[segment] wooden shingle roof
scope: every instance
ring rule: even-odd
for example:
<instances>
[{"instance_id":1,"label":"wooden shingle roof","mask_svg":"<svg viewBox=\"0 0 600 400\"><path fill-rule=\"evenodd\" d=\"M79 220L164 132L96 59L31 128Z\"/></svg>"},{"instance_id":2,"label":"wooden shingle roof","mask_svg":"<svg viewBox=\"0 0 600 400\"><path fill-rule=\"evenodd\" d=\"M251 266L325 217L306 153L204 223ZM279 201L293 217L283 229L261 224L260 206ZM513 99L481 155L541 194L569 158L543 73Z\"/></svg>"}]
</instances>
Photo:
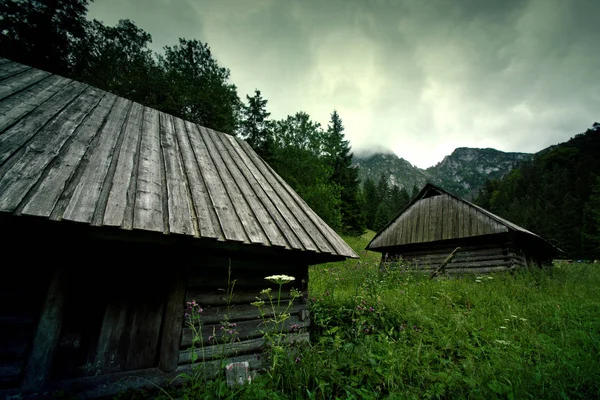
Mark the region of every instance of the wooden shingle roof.
<instances>
[{"instance_id":1,"label":"wooden shingle roof","mask_svg":"<svg viewBox=\"0 0 600 400\"><path fill-rule=\"evenodd\" d=\"M345 257L357 257L356 253L328 226L303 201L244 141L144 106L91 86L0 58L0 213L35 216L57 221L66 220L100 227L105 226L234 242Z\"/></svg>"},{"instance_id":2,"label":"wooden shingle roof","mask_svg":"<svg viewBox=\"0 0 600 400\"><path fill-rule=\"evenodd\" d=\"M502 233L514 232L524 235L550 249L554 247L543 238L478 206L454 195L428 182L414 199L373 238L367 247L368 250L381 251L393 247L420 243L424 243Z\"/></svg>"}]
</instances>

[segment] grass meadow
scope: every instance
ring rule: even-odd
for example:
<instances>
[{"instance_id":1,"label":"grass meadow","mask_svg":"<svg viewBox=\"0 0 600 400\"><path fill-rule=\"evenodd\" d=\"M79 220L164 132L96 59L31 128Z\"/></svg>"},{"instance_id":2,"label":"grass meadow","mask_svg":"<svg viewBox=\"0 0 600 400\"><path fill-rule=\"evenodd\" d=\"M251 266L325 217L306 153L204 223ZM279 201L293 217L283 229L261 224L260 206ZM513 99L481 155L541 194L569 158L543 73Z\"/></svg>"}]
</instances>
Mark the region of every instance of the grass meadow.
<instances>
[{"instance_id":1,"label":"grass meadow","mask_svg":"<svg viewBox=\"0 0 600 400\"><path fill-rule=\"evenodd\" d=\"M375 233L369 232L360 238L344 238L361 255L361 259L310 267L309 299L312 322L311 343L291 346L275 371L261 374L249 385L229 389L223 378L183 389L171 395L175 398L366 399L600 399L600 266L591 264L557 264L549 271L523 271L516 273L429 280L428 276L412 273L402 269L379 271L379 254L362 250Z\"/></svg>"}]
</instances>

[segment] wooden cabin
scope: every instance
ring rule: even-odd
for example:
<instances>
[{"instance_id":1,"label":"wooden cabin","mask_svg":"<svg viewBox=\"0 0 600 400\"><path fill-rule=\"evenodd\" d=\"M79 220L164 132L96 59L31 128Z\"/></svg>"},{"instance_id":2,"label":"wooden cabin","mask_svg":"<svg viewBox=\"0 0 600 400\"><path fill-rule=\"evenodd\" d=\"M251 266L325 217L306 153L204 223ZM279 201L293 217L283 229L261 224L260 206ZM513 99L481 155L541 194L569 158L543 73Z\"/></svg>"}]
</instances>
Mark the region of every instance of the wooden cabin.
<instances>
[{"instance_id":1,"label":"wooden cabin","mask_svg":"<svg viewBox=\"0 0 600 400\"><path fill-rule=\"evenodd\" d=\"M446 267L447 273L483 273L512 270L519 267L542 266L550 263L559 250L538 235L501 218L478 206L456 196L432 184L428 183L400 214L387 224L370 242L366 249L382 253L382 263L397 263L401 260L404 265L420 271L428 271L437 267L458 247L460 247Z\"/></svg>"},{"instance_id":2,"label":"wooden cabin","mask_svg":"<svg viewBox=\"0 0 600 400\"><path fill-rule=\"evenodd\" d=\"M352 249L242 140L166 114L90 86L0 58L0 224L3 257L0 284L0 397L45 393L48 397L55 390L81 393L88 397L111 395L126 388L166 382L190 368L192 332L184 317L186 302L194 300L201 305L205 363L219 367L219 357L255 362L263 344L258 310L250 305L264 288L272 286L264 277L283 273L297 278L284 289L307 290L309 265L358 257ZM297 332L296 340L305 339L310 321L305 301L297 300L288 324ZM225 321L236 324L231 345L224 347L219 332ZM233 285L233 297L226 293Z\"/></svg>"}]
</instances>

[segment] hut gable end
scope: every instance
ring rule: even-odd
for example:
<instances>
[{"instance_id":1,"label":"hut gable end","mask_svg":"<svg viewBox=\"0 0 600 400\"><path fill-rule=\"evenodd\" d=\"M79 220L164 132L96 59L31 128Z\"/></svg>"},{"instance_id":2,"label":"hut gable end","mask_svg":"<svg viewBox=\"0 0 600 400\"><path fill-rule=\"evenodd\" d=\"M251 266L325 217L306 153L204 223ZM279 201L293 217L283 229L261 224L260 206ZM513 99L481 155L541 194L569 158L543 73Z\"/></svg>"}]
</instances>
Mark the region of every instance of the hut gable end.
<instances>
[{"instance_id":1,"label":"hut gable end","mask_svg":"<svg viewBox=\"0 0 600 400\"><path fill-rule=\"evenodd\" d=\"M482 235L508 232L509 228L475 207L447 194L437 194L437 195L424 198L412 203L406 210L399 215L373 239L368 248L372 250L381 248L418 243L423 243L471 237Z\"/></svg>"}]
</instances>

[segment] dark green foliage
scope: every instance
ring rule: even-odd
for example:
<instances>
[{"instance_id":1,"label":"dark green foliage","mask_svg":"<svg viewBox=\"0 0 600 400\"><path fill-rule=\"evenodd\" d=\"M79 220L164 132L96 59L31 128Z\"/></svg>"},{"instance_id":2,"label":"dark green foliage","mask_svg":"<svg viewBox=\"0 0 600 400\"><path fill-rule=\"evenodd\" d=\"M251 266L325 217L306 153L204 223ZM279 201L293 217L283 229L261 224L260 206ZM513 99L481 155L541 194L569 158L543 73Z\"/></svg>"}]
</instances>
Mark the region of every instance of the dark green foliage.
<instances>
[{"instance_id":1,"label":"dark green foliage","mask_svg":"<svg viewBox=\"0 0 600 400\"><path fill-rule=\"evenodd\" d=\"M324 133L319 123L311 121L310 116L302 111L283 120L276 121L271 124L275 141L275 152L272 166L276 171L307 203L329 226L339 231L342 225L342 219L340 210L341 196L341 187L332 181L333 169L322 156Z\"/></svg>"},{"instance_id":2,"label":"dark green foliage","mask_svg":"<svg viewBox=\"0 0 600 400\"><path fill-rule=\"evenodd\" d=\"M27 1L3 0L0 4L0 56L19 62L60 74L66 74L70 71L72 45L85 35L88 0L57 0L49 1L31 0Z\"/></svg>"},{"instance_id":3,"label":"dark green foliage","mask_svg":"<svg viewBox=\"0 0 600 400\"><path fill-rule=\"evenodd\" d=\"M147 46L152 40L151 35L140 29L131 20L122 20L114 27L109 27L96 20L88 22L85 34L73 48L73 57L72 76L76 79L83 81L95 86L149 106L159 107L163 97L164 81L163 71L157 64L152 51Z\"/></svg>"},{"instance_id":4,"label":"dark green foliage","mask_svg":"<svg viewBox=\"0 0 600 400\"><path fill-rule=\"evenodd\" d=\"M254 96L247 96L247 105L242 105L242 118L240 124L240 134L261 157L271 165L274 160L274 149L275 145L273 136L272 127L268 118L270 114L266 109L267 100L262 98L260 90L256 89Z\"/></svg>"},{"instance_id":5,"label":"dark green foliage","mask_svg":"<svg viewBox=\"0 0 600 400\"><path fill-rule=\"evenodd\" d=\"M359 189L358 172L356 168L352 166L352 161L353 155L348 141L344 139L344 127L341 119L338 113L334 110L324 138L324 146L323 150L326 163L333 169L332 182L338 185L341 189L341 206L342 232L346 234L357 235L364 233L365 226L364 213L359 196Z\"/></svg>"},{"instance_id":6,"label":"dark green foliage","mask_svg":"<svg viewBox=\"0 0 600 400\"><path fill-rule=\"evenodd\" d=\"M569 141L547 149L537 154L533 161L524 164L518 169L513 170L503 180L487 182L476 200L478 204L501 216L542 236L566 252L568 256L576 258L599 258L600 254L595 241L597 234L594 218L598 206L594 190L600 170L600 127L595 125L591 129L574 137Z\"/></svg>"},{"instance_id":7,"label":"dark green foliage","mask_svg":"<svg viewBox=\"0 0 600 400\"><path fill-rule=\"evenodd\" d=\"M182 118L225 133L234 134L237 129L241 103L237 95L236 86L228 82L230 71L220 66L214 58L208 45L197 40L188 40L180 38L178 45L165 47L165 57L159 57L159 63L165 73L164 89L163 93L164 97L157 106L161 110Z\"/></svg>"},{"instance_id":8,"label":"dark green foliage","mask_svg":"<svg viewBox=\"0 0 600 400\"><path fill-rule=\"evenodd\" d=\"M410 199L408 193L405 188L400 189L395 185L389 185L385 176L381 175L376 185L371 179L367 178L363 185L363 192L366 214L366 225L368 229L379 231L403 210L408 204Z\"/></svg>"},{"instance_id":9,"label":"dark green foliage","mask_svg":"<svg viewBox=\"0 0 600 400\"><path fill-rule=\"evenodd\" d=\"M584 207L584 225L583 229L586 235L585 239L591 254L596 258L600 258L600 176L595 176L595 180L589 198Z\"/></svg>"}]
</instances>

